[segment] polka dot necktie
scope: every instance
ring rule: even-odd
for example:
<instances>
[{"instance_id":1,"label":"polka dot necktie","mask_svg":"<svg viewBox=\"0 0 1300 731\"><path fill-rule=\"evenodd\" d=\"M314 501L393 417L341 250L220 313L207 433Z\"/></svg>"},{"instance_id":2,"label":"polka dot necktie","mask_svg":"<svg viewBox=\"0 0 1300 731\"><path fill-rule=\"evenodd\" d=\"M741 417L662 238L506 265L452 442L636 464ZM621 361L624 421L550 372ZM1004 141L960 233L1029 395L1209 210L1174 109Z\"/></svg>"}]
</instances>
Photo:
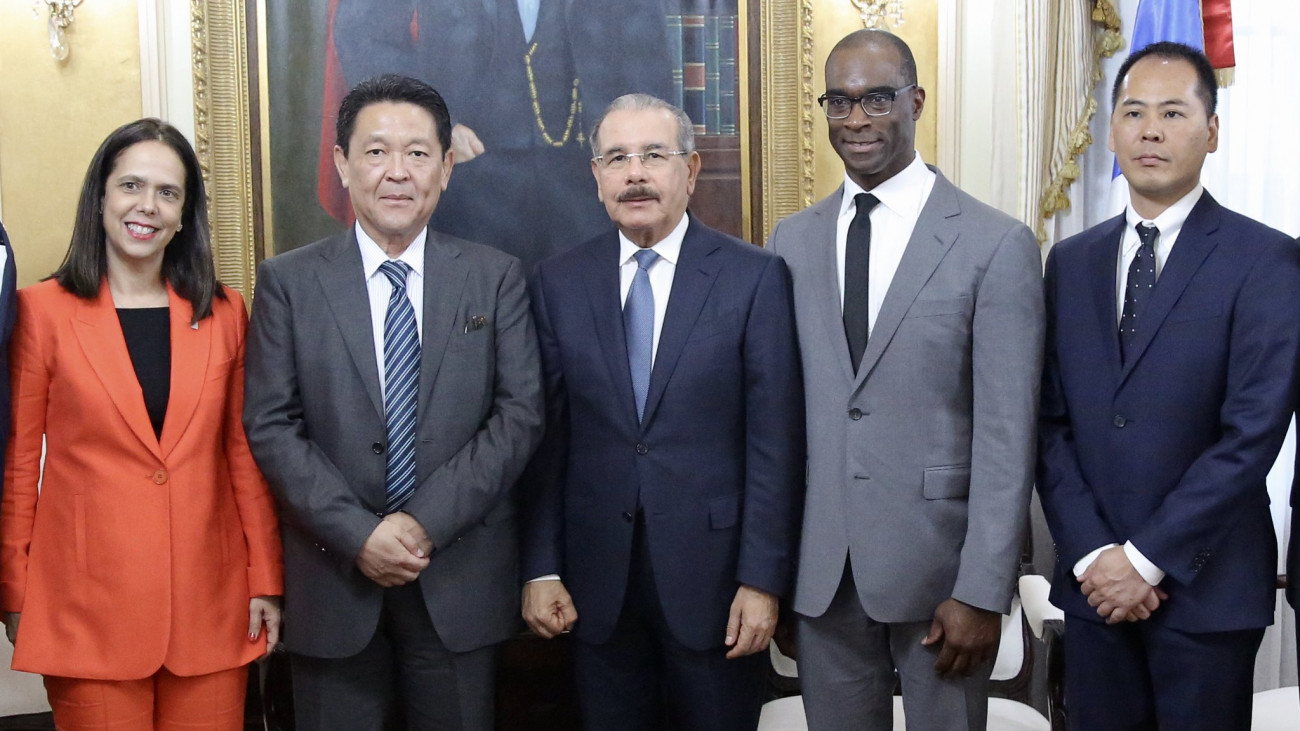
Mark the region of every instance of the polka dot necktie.
<instances>
[{"instance_id":1,"label":"polka dot necktie","mask_svg":"<svg viewBox=\"0 0 1300 731\"><path fill-rule=\"evenodd\" d=\"M1156 226L1139 223L1136 227L1141 243L1129 266L1122 313L1119 329L1122 361L1126 358L1137 338L1140 317L1153 292L1156 281L1156 263L1154 247L1159 231Z\"/></svg>"}]
</instances>

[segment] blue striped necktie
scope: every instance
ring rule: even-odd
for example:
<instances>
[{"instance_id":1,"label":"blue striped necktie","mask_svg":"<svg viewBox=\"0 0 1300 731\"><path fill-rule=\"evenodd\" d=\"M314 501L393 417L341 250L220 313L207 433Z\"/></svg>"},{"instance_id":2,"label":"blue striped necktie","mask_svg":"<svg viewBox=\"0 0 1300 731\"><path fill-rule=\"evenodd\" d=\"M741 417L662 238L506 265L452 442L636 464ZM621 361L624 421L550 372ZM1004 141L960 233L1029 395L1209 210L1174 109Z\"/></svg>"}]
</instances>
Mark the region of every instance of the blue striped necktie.
<instances>
[{"instance_id":1,"label":"blue striped necktie","mask_svg":"<svg viewBox=\"0 0 1300 731\"><path fill-rule=\"evenodd\" d=\"M415 490L415 438L420 362L420 345L415 314L406 290L407 280L411 267L405 262L390 260L382 263L379 269L393 285L384 322L384 358L385 380L384 401L387 438L386 491L386 508L389 513L399 510Z\"/></svg>"},{"instance_id":2,"label":"blue striped necktie","mask_svg":"<svg viewBox=\"0 0 1300 731\"><path fill-rule=\"evenodd\" d=\"M648 269L660 256L651 249L643 249L633 254L638 267L628 293L623 312L630 373L633 387L638 419L643 419L653 361L653 339L655 315L654 296L648 276Z\"/></svg>"}]
</instances>

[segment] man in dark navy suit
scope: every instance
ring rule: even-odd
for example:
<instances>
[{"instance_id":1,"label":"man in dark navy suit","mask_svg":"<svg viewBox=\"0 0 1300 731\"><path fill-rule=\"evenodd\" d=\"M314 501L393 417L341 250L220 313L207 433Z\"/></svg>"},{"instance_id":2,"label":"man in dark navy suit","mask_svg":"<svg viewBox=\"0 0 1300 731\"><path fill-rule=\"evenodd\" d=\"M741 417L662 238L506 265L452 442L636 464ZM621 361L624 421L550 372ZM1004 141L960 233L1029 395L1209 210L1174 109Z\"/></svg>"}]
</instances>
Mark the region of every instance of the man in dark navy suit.
<instances>
[{"instance_id":1,"label":"man in dark navy suit","mask_svg":"<svg viewBox=\"0 0 1300 731\"><path fill-rule=\"evenodd\" d=\"M766 648L775 625L779 600L791 588L804 480L804 405L789 272L781 258L705 227L685 211L700 168L690 121L682 111L655 97L635 93L615 100L592 134L592 165L601 199L618 228L542 263L531 282L547 405L546 436L522 482L524 620L543 638L573 628L576 684L585 729L662 730L666 712L673 728L704 730L753 729L758 722Z\"/></svg>"},{"instance_id":2,"label":"man in dark navy suit","mask_svg":"<svg viewBox=\"0 0 1300 731\"><path fill-rule=\"evenodd\" d=\"M1048 330L1041 416L1038 486L1059 557L1051 599L1066 612L1066 701L1072 729L1248 729L1251 724L1253 664L1265 627L1274 620L1277 550L1265 480L1284 439L1295 404L1296 361L1300 346L1300 250L1290 237L1221 207L1199 183L1204 157L1217 148L1216 81L1205 55L1184 45L1162 42L1137 51L1123 64L1114 87L1109 139L1131 194L1126 213L1056 245L1045 270Z\"/></svg>"},{"instance_id":3,"label":"man in dark navy suit","mask_svg":"<svg viewBox=\"0 0 1300 731\"><path fill-rule=\"evenodd\" d=\"M8 347L16 312L16 272L13 253L4 226L0 223L0 266L4 270L0 277L0 464L4 460L10 426L11 400Z\"/></svg>"}]
</instances>

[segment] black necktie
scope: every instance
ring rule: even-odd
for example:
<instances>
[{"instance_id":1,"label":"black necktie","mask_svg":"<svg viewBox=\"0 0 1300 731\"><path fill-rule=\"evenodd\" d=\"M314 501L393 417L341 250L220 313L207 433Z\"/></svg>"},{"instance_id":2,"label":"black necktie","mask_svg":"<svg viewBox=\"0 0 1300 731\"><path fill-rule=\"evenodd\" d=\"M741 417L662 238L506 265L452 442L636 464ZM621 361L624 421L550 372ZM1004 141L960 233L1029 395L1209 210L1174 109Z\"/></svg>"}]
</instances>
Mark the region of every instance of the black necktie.
<instances>
[{"instance_id":1,"label":"black necktie","mask_svg":"<svg viewBox=\"0 0 1300 731\"><path fill-rule=\"evenodd\" d=\"M869 322L869 262L871 233L870 212L880 201L876 196L866 193L860 193L855 196L856 214L847 231L845 252L843 321L852 364L855 374L860 364L868 338Z\"/></svg>"},{"instance_id":2,"label":"black necktie","mask_svg":"<svg viewBox=\"0 0 1300 731\"><path fill-rule=\"evenodd\" d=\"M1139 319L1153 291L1156 281L1156 263L1154 245L1160 231L1155 226L1139 223L1136 227L1141 243L1129 266L1122 313L1119 329L1120 336L1121 358L1126 358L1127 353L1137 338Z\"/></svg>"}]
</instances>

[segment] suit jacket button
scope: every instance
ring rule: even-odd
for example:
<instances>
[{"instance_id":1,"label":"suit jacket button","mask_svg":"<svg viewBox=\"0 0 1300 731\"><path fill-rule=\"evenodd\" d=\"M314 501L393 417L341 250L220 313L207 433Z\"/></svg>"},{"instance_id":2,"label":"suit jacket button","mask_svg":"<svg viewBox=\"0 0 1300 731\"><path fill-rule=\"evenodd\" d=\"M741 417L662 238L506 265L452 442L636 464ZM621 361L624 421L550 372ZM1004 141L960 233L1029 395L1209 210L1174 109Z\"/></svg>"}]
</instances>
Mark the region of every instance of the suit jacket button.
<instances>
[{"instance_id":1,"label":"suit jacket button","mask_svg":"<svg viewBox=\"0 0 1300 731\"><path fill-rule=\"evenodd\" d=\"M1114 426L1118 428L1124 428L1127 422L1127 418L1122 415L1116 415L1113 420Z\"/></svg>"},{"instance_id":2,"label":"suit jacket button","mask_svg":"<svg viewBox=\"0 0 1300 731\"><path fill-rule=\"evenodd\" d=\"M848 414L851 419L855 421L859 420L863 417L863 412L858 408L854 407L849 410Z\"/></svg>"},{"instance_id":3,"label":"suit jacket button","mask_svg":"<svg viewBox=\"0 0 1300 731\"><path fill-rule=\"evenodd\" d=\"M622 513L622 517L625 521L629 523L633 522L633 517L632 513L626 511Z\"/></svg>"},{"instance_id":4,"label":"suit jacket button","mask_svg":"<svg viewBox=\"0 0 1300 731\"><path fill-rule=\"evenodd\" d=\"M152 481L158 485L164 485L168 480L168 473L162 469L158 469L152 476Z\"/></svg>"},{"instance_id":5,"label":"suit jacket button","mask_svg":"<svg viewBox=\"0 0 1300 731\"><path fill-rule=\"evenodd\" d=\"M384 454L385 449L383 444L378 442L372 443L372 450L375 454L380 455Z\"/></svg>"},{"instance_id":6,"label":"suit jacket button","mask_svg":"<svg viewBox=\"0 0 1300 731\"><path fill-rule=\"evenodd\" d=\"M638 443L635 448L638 455L645 455L649 452L649 447L644 443Z\"/></svg>"}]
</instances>

